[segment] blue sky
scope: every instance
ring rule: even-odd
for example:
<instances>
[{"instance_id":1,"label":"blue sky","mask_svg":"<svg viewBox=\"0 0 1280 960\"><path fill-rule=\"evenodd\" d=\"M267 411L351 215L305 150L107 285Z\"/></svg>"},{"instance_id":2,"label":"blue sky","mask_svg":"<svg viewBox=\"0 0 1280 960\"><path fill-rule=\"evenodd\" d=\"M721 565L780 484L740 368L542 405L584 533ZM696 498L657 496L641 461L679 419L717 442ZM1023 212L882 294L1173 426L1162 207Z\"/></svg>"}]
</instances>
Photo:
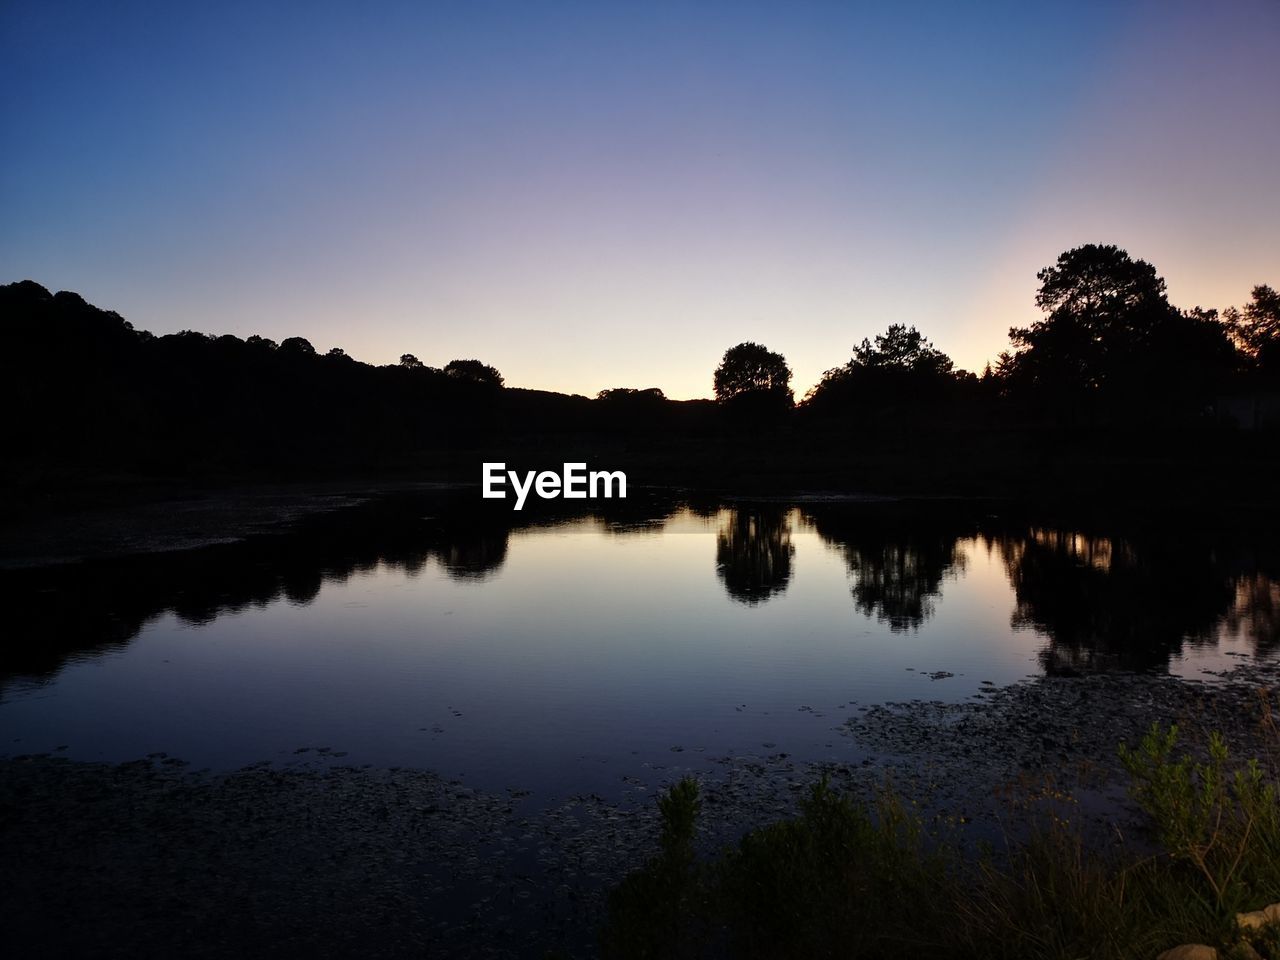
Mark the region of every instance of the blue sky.
<instances>
[{"instance_id":1,"label":"blue sky","mask_svg":"<svg viewBox=\"0 0 1280 960\"><path fill-rule=\"evenodd\" d=\"M1180 306L1241 304L1254 283L1280 284L1280 3L890 4L825 3L0 4L0 104L6 132L0 170L0 283L23 278L78 292L149 330L299 336L377 363L410 351L432 365L472 356L498 366L510 384L585 393L616 386L659 386L675 397L707 396L720 354L739 340L758 340L789 357L800 394L859 341L895 322L915 323L962 366L978 369L1006 345L1007 327L1034 319L1035 271L1080 242L1115 242L1156 264Z\"/></svg>"}]
</instances>

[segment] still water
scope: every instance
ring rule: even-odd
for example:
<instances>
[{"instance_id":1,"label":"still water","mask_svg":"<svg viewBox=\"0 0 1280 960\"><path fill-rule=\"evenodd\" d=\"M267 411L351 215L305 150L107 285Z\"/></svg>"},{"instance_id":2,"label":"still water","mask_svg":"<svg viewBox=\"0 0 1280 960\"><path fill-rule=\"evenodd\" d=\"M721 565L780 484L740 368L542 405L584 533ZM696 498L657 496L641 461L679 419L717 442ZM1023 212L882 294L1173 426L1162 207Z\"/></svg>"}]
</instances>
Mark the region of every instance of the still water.
<instances>
[{"instance_id":1,"label":"still water","mask_svg":"<svg viewBox=\"0 0 1280 960\"><path fill-rule=\"evenodd\" d=\"M1280 585L1274 539L1263 532L1173 529L1166 523L1118 526L1048 520L969 505L878 503L690 503L654 497L627 504L623 515L478 513L456 498L387 500L316 521L294 533L181 554L9 576L19 630L0 660L0 751L119 761L159 752L219 770L264 760L284 763L321 761L426 768L485 789L522 788L548 795L614 791L621 779L705 768L719 757L787 753L798 759L860 759L839 725L863 704L916 699L964 700L984 688L1039 676L1109 670L1173 672L1193 679L1228 667L1240 656L1274 657L1280 647Z\"/></svg>"}]
</instances>

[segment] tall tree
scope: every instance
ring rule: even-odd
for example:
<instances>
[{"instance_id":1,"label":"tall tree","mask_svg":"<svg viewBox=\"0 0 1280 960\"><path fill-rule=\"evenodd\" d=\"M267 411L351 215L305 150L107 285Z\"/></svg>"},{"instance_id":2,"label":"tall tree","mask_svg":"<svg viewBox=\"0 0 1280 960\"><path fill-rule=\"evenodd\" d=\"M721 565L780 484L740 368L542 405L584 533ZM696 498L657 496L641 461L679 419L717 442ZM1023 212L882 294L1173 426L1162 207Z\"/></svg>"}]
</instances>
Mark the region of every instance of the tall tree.
<instances>
[{"instance_id":1,"label":"tall tree","mask_svg":"<svg viewBox=\"0 0 1280 960\"><path fill-rule=\"evenodd\" d=\"M1135 259L1117 246L1088 244L1068 251L1037 274L1041 285L1035 301L1047 316L1027 327L1010 329L1015 352L1001 356L1000 372L1011 390L1029 389L1061 411L1092 417L1184 415L1199 407L1234 363L1234 354L1224 327L1215 313L1196 310L1184 314L1168 302L1165 283L1150 263Z\"/></svg>"},{"instance_id":2,"label":"tall tree","mask_svg":"<svg viewBox=\"0 0 1280 960\"><path fill-rule=\"evenodd\" d=\"M908 327L901 324L891 324L884 335L876 335L874 343L865 337L859 346L854 347L848 369L869 368L891 369L927 376L936 376L950 374L954 364L946 354L936 348L914 326Z\"/></svg>"},{"instance_id":3,"label":"tall tree","mask_svg":"<svg viewBox=\"0 0 1280 960\"><path fill-rule=\"evenodd\" d=\"M936 399L952 380L953 362L946 354L939 350L913 326L892 323L885 332L854 346L852 358L844 365L828 370L806 398L806 405L818 409L836 410L853 406L914 404L921 400Z\"/></svg>"},{"instance_id":4,"label":"tall tree","mask_svg":"<svg viewBox=\"0 0 1280 960\"><path fill-rule=\"evenodd\" d=\"M1231 307L1224 311L1224 320L1253 367L1266 374L1280 375L1280 292L1267 285L1258 285L1252 289L1250 302L1242 309Z\"/></svg>"},{"instance_id":5,"label":"tall tree","mask_svg":"<svg viewBox=\"0 0 1280 960\"><path fill-rule=\"evenodd\" d=\"M717 400L724 402L747 397L761 397L784 401L789 407L793 398L790 383L792 372L782 355L772 352L758 343L745 342L728 349L714 375L714 388Z\"/></svg>"}]
</instances>

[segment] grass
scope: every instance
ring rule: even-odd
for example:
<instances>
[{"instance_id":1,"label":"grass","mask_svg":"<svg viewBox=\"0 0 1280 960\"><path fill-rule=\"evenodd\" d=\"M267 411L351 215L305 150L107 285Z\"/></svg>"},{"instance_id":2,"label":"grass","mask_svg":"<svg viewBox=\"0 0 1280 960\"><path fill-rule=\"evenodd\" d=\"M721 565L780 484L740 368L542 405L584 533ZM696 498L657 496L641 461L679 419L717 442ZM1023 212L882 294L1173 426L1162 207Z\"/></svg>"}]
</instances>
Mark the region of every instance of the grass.
<instances>
[{"instance_id":1,"label":"grass","mask_svg":"<svg viewBox=\"0 0 1280 960\"><path fill-rule=\"evenodd\" d=\"M1202 943L1218 947L1222 957L1280 960L1280 925L1242 931L1235 916L1280 900L1280 811L1277 759L1238 761L1216 733L1196 749L1180 750L1179 729L1154 726L1136 746L1121 745L1121 759L1131 779L1131 795L1149 820L1149 837L1096 849L1070 819L1051 815L1024 839L965 858L953 833L932 831L915 809L886 787L868 804L835 792L825 780L812 787L797 816L753 831L715 858L700 860L693 853L700 793L692 777L678 782L659 801L663 829L658 854L613 891L600 947L607 957L877 958L942 957L1036 960L1150 960L1175 944Z\"/></svg>"}]
</instances>

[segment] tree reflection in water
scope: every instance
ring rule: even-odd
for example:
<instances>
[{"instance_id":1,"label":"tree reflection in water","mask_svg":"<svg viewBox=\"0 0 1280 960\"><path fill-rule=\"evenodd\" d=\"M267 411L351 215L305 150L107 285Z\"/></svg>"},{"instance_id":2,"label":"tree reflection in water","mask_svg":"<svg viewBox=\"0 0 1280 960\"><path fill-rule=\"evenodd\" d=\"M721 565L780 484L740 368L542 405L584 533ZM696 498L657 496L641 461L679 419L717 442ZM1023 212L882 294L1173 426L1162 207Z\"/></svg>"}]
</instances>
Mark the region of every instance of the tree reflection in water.
<instances>
[{"instance_id":1,"label":"tree reflection in water","mask_svg":"<svg viewBox=\"0 0 1280 960\"><path fill-rule=\"evenodd\" d=\"M1280 579L1260 572L1242 575L1236 582L1235 600L1227 614L1224 626L1229 633L1252 640L1255 648L1255 656L1280 651Z\"/></svg>"},{"instance_id":2,"label":"tree reflection in water","mask_svg":"<svg viewBox=\"0 0 1280 960\"><path fill-rule=\"evenodd\" d=\"M1014 629L1033 629L1048 639L1039 661L1048 675L1067 675L1109 670L1165 670L1186 646L1214 645L1226 634L1248 642L1256 656L1280 650L1280 551L1267 545L1271 539L1235 530L1235 535L1204 525L1175 530L1156 525L1094 531L1079 527L1038 525L974 514L966 521L961 511L905 505L858 506L827 504L805 507L805 519L846 562L855 609L898 632L917 629L934 615L946 580L962 573L971 550L983 546L1000 556L1016 602L1009 621Z\"/></svg>"},{"instance_id":3,"label":"tree reflection in water","mask_svg":"<svg viewBox=\"0 0 1280 960\"><path fill-rule=\"evenodd\" d=\"M716 570L729 595L737 601L751 605L758 604L785 590L791 580L794 546L791 540L792 526L792 509L782 506L759 505L750 507L731 507L723 518L717 537Z\"/></svg>"},{"instance_id":4,"label":"tree reflection in water","mask_svg":"<svg viewBox=\"0 0 1280 960\"><path fill-rule=\"evenodd\" d=\"M1197 646L1214 643L1235 609L1240 617L1253 615L1236 604L1241 586L1255 575L1241 570L1230 548L1189 534L1174 537L1160 534L1106 535L1077 530L1033 527L999 539L1005 567L1017 601L1010 625L1044 632L1050 641L1039 657L1047 675L1066 675L1107 670L1166 670L1172 658L1181 655L1185 643Z\"/></svg>"},{"instance_id":5,"label":"tree reflection in water","mask_svg":"<svg viewBox=\"0 0 1280 960\"><path fill-rule=\"evenodd\" d=\"M806 515L826 542L842 554L853 582L851 590L856 610L887 625L893 633L917 629L934 614L944 579L965 569L965 557L958 538L971 532L969 527L908 514L815 508Z\"/></svg>"},{"instance_id":6,"label":"tree reflection in water","mask_svg":"<svg viewBox=\"0 0 1280 960\"><path fill-rule=\"evenodd\" d=\"M845 562L855 610L897 632L918 629L934 616L947 581L965 570L966 558L982 547L1003 567L1015 599L1009 625L1045 636L1040 662L1048 675L1114 670L1166 670L1187 646L1215 645L1225 636L1244 643L1258 656L1280 652L1280 538L1264 526L1232 527L1203 523L1172 529L1153 523L1057 525L950 504L805 504L802 513L785 504L733 505L724 509L715 501L683 502L665 494L567 510L486 511L463 493L442 501L390 498L300 523L289 532L167 556L133 558L0 573L0 600L7 612L7 642L0 646L0 700L10 682L42 682L54 676L67 661L122 648L151 620L169 611L187 623L208 623L220 615L285 599L298 606L312 603L325 583L339 583L382 566L418 576L433 563L449 579L473 582L495 575L504 566L511 532L591 517L609 537L658 533L678 509L700 518L719 517L714 565L721 584L733 600L753 607L787 590L795 574L793 531L811 529Z\"/></svg>"}]
</instances>

